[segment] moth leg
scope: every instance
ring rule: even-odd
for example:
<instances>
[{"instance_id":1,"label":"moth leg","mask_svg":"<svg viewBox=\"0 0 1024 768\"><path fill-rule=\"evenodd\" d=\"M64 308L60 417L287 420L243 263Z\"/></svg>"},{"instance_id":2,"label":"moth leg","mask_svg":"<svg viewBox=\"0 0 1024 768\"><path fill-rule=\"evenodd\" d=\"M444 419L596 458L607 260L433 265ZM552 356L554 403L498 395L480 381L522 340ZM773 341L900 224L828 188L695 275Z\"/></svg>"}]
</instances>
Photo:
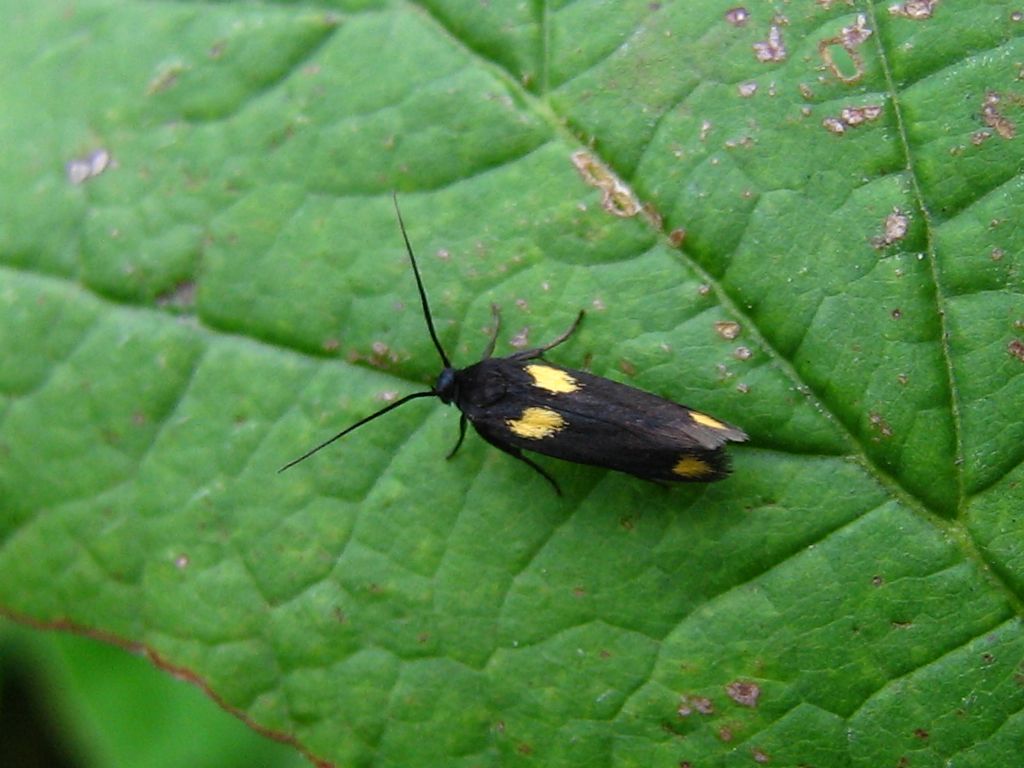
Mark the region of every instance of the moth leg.
<instances>
[{"instance_id":1,"label":"moth leg","mask_svg":"<svg viewBox=\"0 0 1024 768\"><path fill-rule=\"evenodd\" d=\"M488 343L483 352L482 359L489 359L492 355L495 347L501 324L500 309L496 304L492 303L491 306L492 316L494 320L493 329Z\"/></svg>"},{"instance_id":2,"label":"moth leg","mask_svg":"<svg viewBox=\"0 0 1024 768\"><path fill-rule=\"evenodd\" d=\"M556 480L546 471L531 459L524 455L520 449L498 442L484 434L480 433L485 440L493 446L526 464L547 480L551 485L558 496L562 495L561 490Z\"/></svg>"},{"instance_id":3,"label":"moth leg","mask_svg":"<svg viewBox=\"0 0 1024 768\"><path fill-rule=\"evenodd\" d=\"M585 310L581 310L574 321L568 329L555 339L544 346L516 353L510 357L517 360L527 360L541 357L544 353L565 342L578 328L585 314Z\"/></svg>"},{"instance_id":4,"label":"moth leg","mask_svg":"<svg viewBox=\"0 0 1024 768\"><path fill-rule=\"evenodd\" d=\"M450 460L456 453L462 444L466 433L467 417L463 414L460 413L459 436L455 445L447 455L445 460Z\"/></svg>"}]
</instances>

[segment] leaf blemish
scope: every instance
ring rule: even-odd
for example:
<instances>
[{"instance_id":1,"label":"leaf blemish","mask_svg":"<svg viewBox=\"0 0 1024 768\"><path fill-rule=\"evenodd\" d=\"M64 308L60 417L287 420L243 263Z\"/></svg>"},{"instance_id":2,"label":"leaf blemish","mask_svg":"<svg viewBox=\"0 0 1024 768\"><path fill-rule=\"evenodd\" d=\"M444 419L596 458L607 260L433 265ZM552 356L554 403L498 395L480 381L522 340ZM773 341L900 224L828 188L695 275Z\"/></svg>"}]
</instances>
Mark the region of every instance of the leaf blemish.
<instances>
[{"instance_id":1,"label":"leaf blemish","mask_svg":"<svg viewBox=\"0 0 1024 768\"><path fill-rule=\"evenodd\" d=\"M714 713L714 707L712 702L707 697L698 696L682 695L677 710L678 717L688 717L693 714L698 714L709 715Z\"/></svg>"},{"instance_id":2,"label":"leaf blemish","mask_svg":"<svg viewBox=\"0 0 1024 768\"><path fill-rule=\"evenodd\" d=\"M741 6L729 9L725 14L725 20L734 26L744 26L749 19L750 15L749 10Z\"/></svg>"},{"instance_id":3,"label":"leaf blemish","mask_svg":"<svg viewBox=\"0 0 1024 768\"><path fill-rule=\"evenodd\" d=\"M893 430L891 426L882 415L876 412L869 412L869 422L872 428L882 436L887 438L893 436Z\"/></svg>"},{"instance_id":4,"label":"leaf blemish","mask_svg":"<svg viewBox=\"0 0 1024 768\"><path fill-rule=\"evenodd\" d=\"M741 334L741 326L738 322L732 321L719 321L714 324L715 330L722 339L729 340L734 340Z\"/></svg>"},{"instance_id":5,"label":"leaf blemish","mask_svg":"<svg viewBox=\"0 0 1024 768\"><path fill-rule=\"evenodd\" d=\"M168 90L176 85L181 75L191 68L182 61L175 60L164 64L158 71L150 81L146 90L146 95L153 95Z\"/></svg>"},{"instance_id":6,"label":"leaf blemish","mask_svg":"<svg viewBox=\"0 0 1024 768\"><path fill-rule=\"evenodd\" d=\"M759 685L750 681L734 681L726 686L726 694L737 703L743 706L751 708L756 708L761 692Z\"/></svg>"},{"instance_id":7,"label":"leaf blemish","mask_svg":"<svg viewBox=\"0 0 1024 768\"><path fill-rule=\"evenodd\" d=\"M1021 362L1024 363L1024 342L1014 338L1008 345L1008 352L1014 357Z\"/></svg>"},{"instance_id":8,"label":"leaf blemish","mask_svg":"<svg viewBox=\"0 0 1024 768\"><path fill-rule=\"evenodd\" d=\"M849 107L842 109L839 115L825 117L822 121L822 126L828 131L837 135L842 135L850 128L855 128L876 120L882 115L883 108L878 105L867 105L856 107Z\"/></svg>"},{"instance_id":9,"label":"leaf blemish","mask_svg":"<svg viewBox=\"0 0 1024 768\"><path fill-rule=\"evenodd\" d=\"M982 117L986 125L993 129L1001 138L1008 140L1014 138L1016 134L1016 124L1000 112L999 106L1003 99L1003 95L993 91L987 91L982 109ZM1010 96L1008 100L1019 107L1024 99L1019 96Z\"/></svg>"},{"instance_id":10,"label":"leaf blemish","mask_svg":"<svg viewBox=\"0 0 1024 768\"><path fill-rule=\"evenodd\" d=\"M905 0L907 1L889 6L888 11L891 16L904 18L917 21L923 20L931 18L938 0Z\"/></svg>"},{"instance_id":11,"label":"leaf blemish","mask_svg":"<svg viewBox=\"0 0 1024 768\"><path fill-rule=\"evenodd\" d=\"M529 331L528 327L524 327L510 338L509 345L516 349L525 349L529 344Z\"/></svg>"},{"instance_id":12,"label":"leaf blemish","mask_svg":"<svg viewBox=\"0 0 1024 768\"><path fill-rule=\"evenodd\" d=\"M635 216L642 210L638 199L629 187L591 153L582 150L573 153L571 157L572 163L586 183L600 190L602 194L601 204L605 211L615 216L626 218Z\"/></svg>"},{"instance_id":13,"label":"leaf blemish","mask_svg":"<svg viewBox=\"0 0 1024 768\"><path fill-rule=\"evenodd\" d=\"M828 70L843 83L852 84L859 82L863 77L865 70L864 61L860 51L861 45L873 32L868 28L865 14L859 14L854 25L842 28L839 35L821 41L818 45L819 54ZM836 48L840 49L848 55L854 71L850 74L843 73L836 60L834 52Z\"/></svg>"},{"instance_id":14,"label":"leaf blemish","mask_svg":"<svg viewBox=\"0 0 1024 768\"><path fill-rule=\"evenodd\" d=\"M65 170L68 181L73 185L79 185L90 179L95 178L114 165L112 156L108 150L100 148L83 157L73 159L67 162Z\"/></svg>"},{"instance_id":15,"label":"leaf blemish","mask_svg":"<svg viewBox=\"0 0 1024 768\"><path fill-rule=\"evenodd\" d=\"M897 208L893 208L892 212L885 218L883 233L871 239L871 243L874 248L881 249L901 240L905 237L909 228L909 216L901 211Z\"/></svg>"},{"instance_id":16,"label":"leaf blemish","mask_svg":"<svg viewBox=\"0 0 1024 768\"><path fill-rule=\"evenodd\" d=\"M782 38L781 26L789 21L783 17L776 17L770 27L767 40L754 43L753 47L756 60L763 63L771 63L785 61L788 53Z\"/></svg>"}]
</instances>

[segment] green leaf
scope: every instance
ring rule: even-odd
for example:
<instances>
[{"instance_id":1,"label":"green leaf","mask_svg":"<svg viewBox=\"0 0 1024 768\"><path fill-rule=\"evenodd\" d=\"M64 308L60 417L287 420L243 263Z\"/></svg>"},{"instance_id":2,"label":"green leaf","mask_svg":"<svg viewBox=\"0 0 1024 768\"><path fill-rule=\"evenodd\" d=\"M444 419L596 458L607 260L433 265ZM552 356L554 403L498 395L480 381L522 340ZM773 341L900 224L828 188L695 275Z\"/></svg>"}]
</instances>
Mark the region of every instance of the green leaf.
<instances>
[{"instance_id":1,"label":"green leaf","mask_svg":"<svg viewBox=\"0 0 1024 768\"><path fill-rule=\"evenodd\" d=\"M1024 516L1024 237L1021 229L1024 24L1019 10L1001 3L736 6L726 3L336 3L333 11L262 4L6 3L0 63L0 351L0 612L28 623L104 637L195 679L233 712L327 764L355 765L1009 765L1024 737ZM475 362L486 342L492 302L503 308L502 354L555 337L585 308L582 330L550 356L688 404L743 426L752 442L732 449L735 474L722 484L666 489L596 469L540 459L566 492L559 499L537 475L474 437L448 462L459 414L427 400L407 405L280 476L279 466L397 396L428 387L441 367L426 331L389 197L397 189L444 347L459 366Z\"/></svg>"}]
</instances>

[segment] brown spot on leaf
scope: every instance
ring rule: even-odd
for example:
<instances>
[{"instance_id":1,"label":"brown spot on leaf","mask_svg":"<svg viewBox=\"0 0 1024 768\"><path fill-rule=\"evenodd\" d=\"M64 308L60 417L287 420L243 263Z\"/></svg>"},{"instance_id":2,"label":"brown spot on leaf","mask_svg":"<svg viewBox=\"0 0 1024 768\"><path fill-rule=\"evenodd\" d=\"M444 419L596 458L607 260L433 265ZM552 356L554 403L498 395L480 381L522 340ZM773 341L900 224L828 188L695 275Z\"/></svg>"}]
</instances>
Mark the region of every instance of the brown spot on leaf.
<instances>
[{"instance_id":1,"label":"brown spot on leaf","mask_svg":"<svg viewBox=\"0 0 1024 768\"><path fill-rule=\"evenodd\" d=\"M837 135L841 135L845 133L846 127L839 118L831 117L827 117L822 120L822 126L828 131Z\"/></svg>"},{"instance_id":2,"label":"brown spot on leaf","mask_svg":"<svg viewBox=\"0 0 1024 768\"><path fill-rule=\"evenodd\" d=\"M895 207L890 214L886 217L884 224L884 229L881 235L872 238L871 243L874 248L881 249L901 240L905 237L909 227L909 216Z\"/></svg>"},{"instance_id":3,"label":"brown spot on leaf","mask_svg":"<svg viewBox=\"0 0 1024 768\"><path fill-rule=\"evenodd\" d=\"M601 206L610 214L620 217L633 217L642 210L639 201L626 184L621 180L605 165L589 152L581 150L572 154L571 160L585 182L601 191L602 195Z\"/></svg>"},{"instance_id":4,"label":"brown spot on leaf","mask_svg":"<svg viewBox=\"0 0 1024 768\"><path fill-rule=\"evenodd\" d=\"M693 714L710 715L714 713L714 706L710 699L700 696L682 695L677 710L677 714L681 717L688 717Z\"/></svg>"},{"instance_id":5,"label":"brown spot on leaf","mask_svg":"<svg viewBox=\"0 0 1024 768\"><path fill-rule=\"evenodd\" d=\"M150 81L146 90L146 95L153 95L168 90L176 85L181 74L190 69L184 62L178 61L165 64Z\"/></svg>"},{"instance_id":6,"label":"brown spot on leaf","mask_svg":"<svg viewBox=\"0 0 1024 768\"><path fill-rule=\"evenodd\" d=\"M1016 134L1016 124L1002 113L1000 105L1004 98L1012 104L1020 106L1022 100L1020 96L1014 95L1008 97L995 91L987 91L982 108L982 118L986 125L1002 138L1008 140L1014 138Z\"/></svg>"},{"instance_id":7,"label":"brown spot on leaf","mask_svg":"<svg viewBox=\"0 0 1024 768\"><path fill-rule=\"evenodd\" d=\"M893 430L891 426L883 416L877 412L870 412L868 417L870 426L880 435L887 438L892 436Z\"/></svg>"},{"instance_id":8,"label":"brown spot on leaf","mask_svg":"<svg viewBox=\"0 0 1024 768\"><path fill-rule=\"evenodd\" d=\"M730 340L734 340L740 335L741 329L740 324L734 321L719 321L714 324L715 330L723 339Z\"/></svg>"},{"instance_id":9,"label":"brown spot on leaf","mask_svg":"<svg viewBox=\"0 0 1024 768\"><path fill-rule=\"evenodd\" d=\"M739 704L746 707L755 708L757 704L761 691L759 685L750 681L734 681L726 686L726 691L727 695Z\"/></svg>"},{"instance_id":10,"label":"brown spot on leaf","mask_svg":"<svg viewBox=\"0 0 1024 768\"><path fill-rule=\"evenodd\" d=\"M934 10L938 3L938 0L904 0L906 1L889 6L888 11L891 16L901 17L916 21L928 19L933 15Z\"/></svg>"},{"instance_id":11,"label":"brown spot on leaf","mask_svg":"<svg viewBox=\"0 0 1024 768\"><path fill-rule=\"evenodd\" d=\"M786 60L788 53L782 37L781 25L778 18L770 26L767 39L754 43L753 47L757 61L764 63L780 62Z\"/></svg>"},{"instance_id":12,"label":"brown spot on leaf","mask_svg":"<svg viewBox=\"0 0 1024 768\"><path fill-rule=\"evenodd\" d=\"M846 107L841 111L840 116L843 121L847 126L854 127L876 120L881 116L883 109L880 105L866 105L857 107Z\"/></svg>"},{"instance_id":13,"label":"brown spot on leaf","mask_svg":"<svg viewBox=\"0 0 1024 768\"><path fill-rule=\"evenodd\" d=\"M863 106L842 108L838 116L828 116L822 119L822 126L827 130L837 135L843 135L848 129L859 127L866 123L876 121L882 114L882 107L877 105L867 105Z\"/></svg>"},{"instance_id":14,"label":"brown spot on leaf","mask_svg":"<svg viewBox=\"0 0 1024 768\"><path fill-rule=\"evenodd\" d=\"M367 357L367 361L371 366L379 368L386 368L389 364L393 364L399 362L399 356L384 342L380 341L372 342L371 349L371 354Z\"/></svg>"},{"instance_id":15,"label":"brown spot on leaf","mask_svg":"<svg viewBox=\"0 0 1024 768\"><path fill-rule=\"evenodd\" d=\"M509 341L510 346L516 349L521 349L526 348L529 344L529 331L528 327L524 327L517 332L517 333L513 335Z\"/></svg>"},{"instance_id":16,"label":"brown spot on leaf","mask_svg":"<svg viewBox=\"0 0 1024 768\"><path fill-rule=\"evenodd\" d=\"M735 26L744 26L749 19L750 15L749 10L744 7L734 7L725 12L725 18L727 22Z\"/></svg>"},{"instance_id":17,"label":"brown spot on leaf","mask_svg":"<svg viewBox=\"0 0 1024 768\"><path fill-rule=\"evenodd\" d=\"M79 185L90 179L95 178L114 165L112 156L107 149L99 148L80 158L74 158L66 163L65 168L66 177L72 185Z\"/></svg>"},{"instance_id":18,"label":"brown spot on leaf","mask_svg":"<svg viewBox=\"0 0 1024 768\"><path fill-rule=\"evenodd\" d=\"M864 76L865 69L863 57L860 50L863 42L873 33L867 26L867 20L865 14L859 14L854 24L848 27L844 27L837 36L820 41L818 45L819 54L827 69L838 79L843 83L852 84L859 82ZM837 48L843 50L850 58L853 68L852 72L848 73L841 70L833 51Z\"/></svg>"},{"instance_id":19,"label":"brown spot on leaf","mask_svg":"<svg viewBox=\"0 0 1024 768\"><path fill-rule=\"evenodd\" d=\"M642 206L642 212L645 218L652 227L659 230L662 229L663 223L663 218L659 210L651 202L645 202Z\"/></svg>"}]
</instances>

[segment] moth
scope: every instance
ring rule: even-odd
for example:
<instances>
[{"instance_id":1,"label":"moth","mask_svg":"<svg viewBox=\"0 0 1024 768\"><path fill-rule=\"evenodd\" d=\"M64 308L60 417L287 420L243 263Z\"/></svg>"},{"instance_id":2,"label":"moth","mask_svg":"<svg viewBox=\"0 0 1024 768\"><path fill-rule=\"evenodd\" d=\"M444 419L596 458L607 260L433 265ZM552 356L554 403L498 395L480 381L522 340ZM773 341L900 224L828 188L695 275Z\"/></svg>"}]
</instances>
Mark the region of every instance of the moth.
<instances>
[{"instance_id":1,"label":"moth","mask_svg":"<svg viewBox=\"0 0 1024 768\"><path fill-rule=\"evenodd\" d=\"M568 461L602 467L660 483L719 481L730 473L725 444L749 439L743 430L707 414L622 383L546 361L544 355L571 337L585 316L582 310L568 329L548 344L502 357L492 356L500 328L500 314L493 304L494 328L479 363L455 369L439 340L416 259L395 197L396 215L417 286L427 330L443 366L432 389L411 393L356 422L282 467L284 471L373 420L415 399L433 397L460 410L459 437L447 458L451 459L462 445L469 423L486 442L531 467L548 481L558 494L562 493L556 479L522 451L533 452Z\"/></svg>"}]
</instances>

